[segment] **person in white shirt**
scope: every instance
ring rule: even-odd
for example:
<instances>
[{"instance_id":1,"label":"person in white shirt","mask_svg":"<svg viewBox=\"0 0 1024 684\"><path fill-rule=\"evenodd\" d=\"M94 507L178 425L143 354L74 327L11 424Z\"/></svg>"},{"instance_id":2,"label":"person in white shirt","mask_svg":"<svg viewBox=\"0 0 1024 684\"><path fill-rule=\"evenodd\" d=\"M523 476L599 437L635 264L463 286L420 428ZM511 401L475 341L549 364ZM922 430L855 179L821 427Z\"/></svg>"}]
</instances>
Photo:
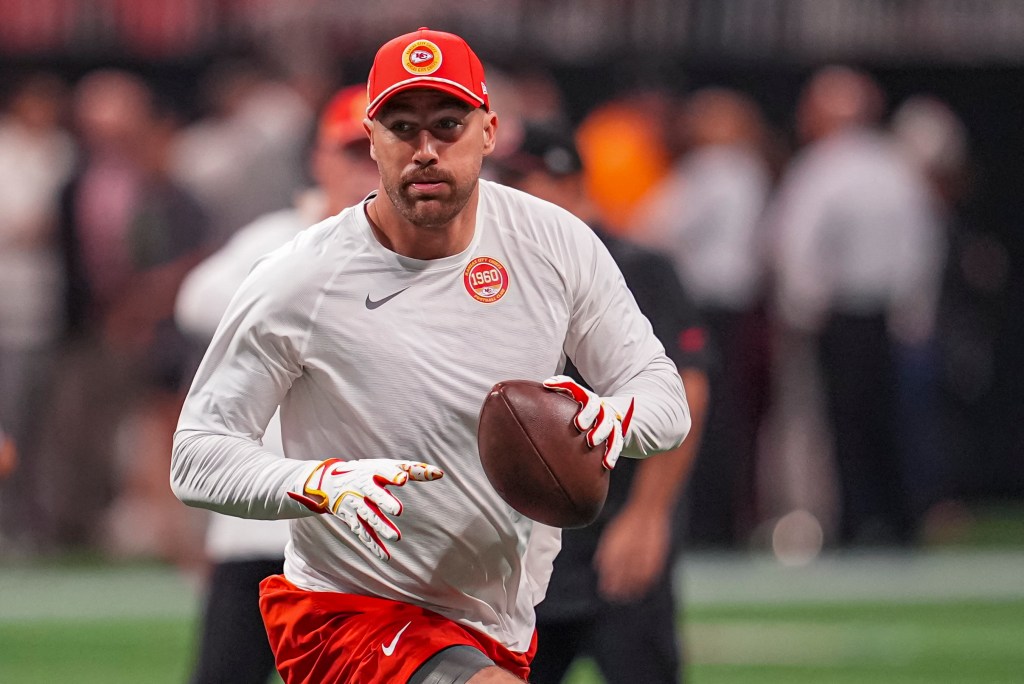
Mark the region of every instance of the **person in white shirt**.
<instances>
[{"instance_id":1,"label":"person in white shirt","mask_svg":"<svg viewBox=\"0 0 1024 684\"><path fill-rule=\"evenodd\" d=\"M54 75L39 73L30 75L16 85L0 111L0 419L6 426L10 437L17 440L23 457L22 465L0 489L0 544L5 554L44 552L53 541L54 532L47 516L40 516L32 496L46 480L45 426L42 420L55 366L56 351L64 323L62 307L62 271L56 243L56 218L61 188L71 175L77 151L72 137L61 125L61 112L67 97L67 86Z\"/></svg>"},{"instance_id":2,"label":"person in white shirt","mask_svg":"<svg viewBox=\"0 0 1024 684\"><path fill-rule=\"evenodd\" d=\"M239 229L267 213L288 205L294 194L303 190L303 157L309 134L315 125L315 111L307 97L291 83L272 77L262 69L246 61L225 60L212 64L196 87L206 111L205 115L179 132L170 151L170 168L173 178L197 198L210 218L211 231L219 247Z\"/></svg>"},{"instance_id":3,"label":"person in white shirt","mask_svg":"<svg viewBox=\"0 0 1024 684\"><path fill-rule=\"evenodd\" d=\"M765 156L767 128L757 104L747 96L731 89L712 87L694 91L682 101L678 118L679 133L685 150L667 177L647 195L635 218L630 236L669 255L709 330L716 354L709 370L714 392L701 451L690 480L686 537L689 547L743 544L758 525L755 488L759 434L765 410L768 360L763 310L765 251L762 216L771 187L771 175Z\"/></svg>"},{"instance_id":4,"label":"person in white shirt","mask_svg":"<svg viewBox=\"0 0 1024 684\"><path fill-rule=\"evenodd\" d=\"M263 580L260 603L278 667L286 682L512 682L525 680L535 645L534 606L543 598L560 532L517 515L486 482L477 450L476 433L481 402L495 382L518 377L579 393L582 406L577 421L604 450L610 468L621 454L641 458L679 445L690 425L681 378L639 310L611 257L591 230L568 212L518 191L479 178L483 158L493 150L499 121L489 106L482 64L458 35L424 29L392 39L378 50L369 77L366 128L381 177L379 188L361 203L309 229L258 263L233 299L186 398L175 437L171 473L173 491L186 503L244 517L292 520L284 574ZM266 451L261 444L265 426L280 405L285 460ZM568 358L591 382L593 393L558 376Z\"/></svg>"},{"instance_id":5,"label":"person in white shirt","mask_svg":"<svg viewBox=\"0 0 1024 684\"><path fill-rule=\"evenodd\" d=\"M184 280L176 300L175 319L179 328L203 344L208 344L235 291L259 258L293 239L302 230L362 199L378 182L377 168L369 156L369 144L362 125L366 104L365 86L354 84L334 94L321 115L309 165L317 186L301 194L293 207L266 214L236 232L223 247L194 268ZM274 662L258 607L259 582L269 575L283 572L284 549L289 537L287 520L259 521L212 513L206 537L206 553L212 565L200 630L201 638L190 683L209 684L226 681L264 683L274 670ZM263 448L283 456L279 419L276 413L263 436Z\"/></svg>"},{"instance_id":6,"label":"person in white shirt","mask_svg":"<svg viewBox=\"0 0 1024 684\"><path fill-rule=\"evenodd\" d=\"M843 544L909 543L915 533L907 501L908 489L899 456L901 427L898 423L894 344L916 345L932 335L945 247L943 231L926 181L889 136L876 127L883 107L883 93L868 75L843 67L827 67L814 75L803 93L798 111L798 126L807 146L791 163L767 216L775 243L775 305L780 321L790 330L807 336L815 347L834 439L840 499L839 542Z\"/></svg>"}]
</instances>

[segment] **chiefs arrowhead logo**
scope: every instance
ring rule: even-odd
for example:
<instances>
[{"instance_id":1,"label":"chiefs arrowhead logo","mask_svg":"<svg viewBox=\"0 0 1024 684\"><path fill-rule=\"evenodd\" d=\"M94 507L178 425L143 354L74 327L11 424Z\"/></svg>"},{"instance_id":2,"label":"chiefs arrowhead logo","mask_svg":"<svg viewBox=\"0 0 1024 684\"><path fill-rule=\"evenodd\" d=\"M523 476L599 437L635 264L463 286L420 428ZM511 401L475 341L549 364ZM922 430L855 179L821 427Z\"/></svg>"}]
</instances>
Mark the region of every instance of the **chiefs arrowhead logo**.
<instances>
[{"instance_id":1,"label":"chiefs arrowhead logo","mask_svg":"<svg viewBox=\"0 0 1024 684\"><path fill-rule=\"evenodd\" d=\"M402 58L404 68L409 72L415 75L425 75L435 72L441 66L442 54L438 46L429 40L420 39L413 42L405 48Z\"/></svg>"},{"instance_id":2,"label":"chiefs arrowhead logo","mask_svg":"<svg viewBox=\"0 0 1024 684\"><path fill-rule=\"evenodd\" d=\"M421 65L428 62L434 58L434 54L427 50L416 49L410 54L410 62L416 65Z\"/></svg>"}]
</instances>

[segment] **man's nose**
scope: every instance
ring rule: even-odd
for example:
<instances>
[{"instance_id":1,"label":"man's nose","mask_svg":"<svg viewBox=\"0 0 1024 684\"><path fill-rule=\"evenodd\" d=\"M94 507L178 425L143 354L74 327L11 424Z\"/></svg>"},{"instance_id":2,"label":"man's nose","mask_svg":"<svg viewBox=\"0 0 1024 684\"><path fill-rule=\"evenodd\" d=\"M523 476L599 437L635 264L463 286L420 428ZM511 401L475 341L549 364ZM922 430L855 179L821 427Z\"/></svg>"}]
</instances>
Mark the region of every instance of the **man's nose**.
<instances>
[{"instance_id":1,"label":"man's nose","mask_svg":"<svg viewBox=\"0 0 1024 684\"><path fill-rule=\"evenodd\" d=\"M420 130L416 139L416 147L413 158L414 162L420 165L429 165L437 162L438 158L437 149L437 141L429 131L425 130Z\"/></svg>"}]
</instances>

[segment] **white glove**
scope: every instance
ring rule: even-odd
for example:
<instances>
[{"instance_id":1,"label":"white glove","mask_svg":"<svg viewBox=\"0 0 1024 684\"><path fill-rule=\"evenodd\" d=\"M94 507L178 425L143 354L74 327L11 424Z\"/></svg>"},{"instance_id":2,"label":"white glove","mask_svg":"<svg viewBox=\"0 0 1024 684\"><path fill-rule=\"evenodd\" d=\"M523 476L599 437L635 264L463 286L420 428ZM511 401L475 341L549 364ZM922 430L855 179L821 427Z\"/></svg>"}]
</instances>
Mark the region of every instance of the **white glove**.
<instances>
[{"instance_id":1,"label":"white glove","mask_svg":"<svg viewBox=\"0 0 1024 684\"><path fill-rule=\"evenodd\" d=\"M543 385L549 389L568 395L577 401L581 407L574 420L575 427L581 432L585 432L588 445L592 448L602 443L606 444L602 463L610 471L615 465L625 444L633 412L635 399L631 400L625 415L619 414L613 406L593 392L581 386L569 376L559 375L543 380Z\"/></svg>"},{"instance_id":2,"label":"white glove","mask_svg":"<svg viewBox=\"0 0 1024 684\"><path fill-rule=\"evenodd\" d=\"M332 458L318 464L302 483L297 483L287 495L316 513L331 513L343 519L358 539L383 561L389 561L391 556L383 541L401 540L401 534L397 526L385 514L397 516L402 512L402 503L385 487L402 486L408 481L431 481L443 477L443 471L434 466L417 462L387 459L365 459L348 461Z\"/></svg>"}]
</instances>

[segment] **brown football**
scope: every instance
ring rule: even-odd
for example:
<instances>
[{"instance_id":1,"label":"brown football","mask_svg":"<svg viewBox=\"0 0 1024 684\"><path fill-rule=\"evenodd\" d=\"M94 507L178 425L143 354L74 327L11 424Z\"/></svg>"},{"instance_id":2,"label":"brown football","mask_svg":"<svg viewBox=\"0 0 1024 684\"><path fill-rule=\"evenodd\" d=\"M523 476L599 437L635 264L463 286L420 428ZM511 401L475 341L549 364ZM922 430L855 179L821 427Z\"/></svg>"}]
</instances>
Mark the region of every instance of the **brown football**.
<instances>
[{"instance_id":1,"label":"brown football","mask_svg":"<svg viewBox=\"0 0 1024 684\"><path fill-rule=\"evenodd\" d=\"M547 389L538 381L510 380L496 384L488 394L481 409L478 431L478 448L484 471L492 486L511 507L535 521L561 528L583 527L593 522L601 511L608 493L609 473L602 465L603 446L588 447L585 437L572 423L580 405L570 397Z\"/></svg>"}]
</instances>

